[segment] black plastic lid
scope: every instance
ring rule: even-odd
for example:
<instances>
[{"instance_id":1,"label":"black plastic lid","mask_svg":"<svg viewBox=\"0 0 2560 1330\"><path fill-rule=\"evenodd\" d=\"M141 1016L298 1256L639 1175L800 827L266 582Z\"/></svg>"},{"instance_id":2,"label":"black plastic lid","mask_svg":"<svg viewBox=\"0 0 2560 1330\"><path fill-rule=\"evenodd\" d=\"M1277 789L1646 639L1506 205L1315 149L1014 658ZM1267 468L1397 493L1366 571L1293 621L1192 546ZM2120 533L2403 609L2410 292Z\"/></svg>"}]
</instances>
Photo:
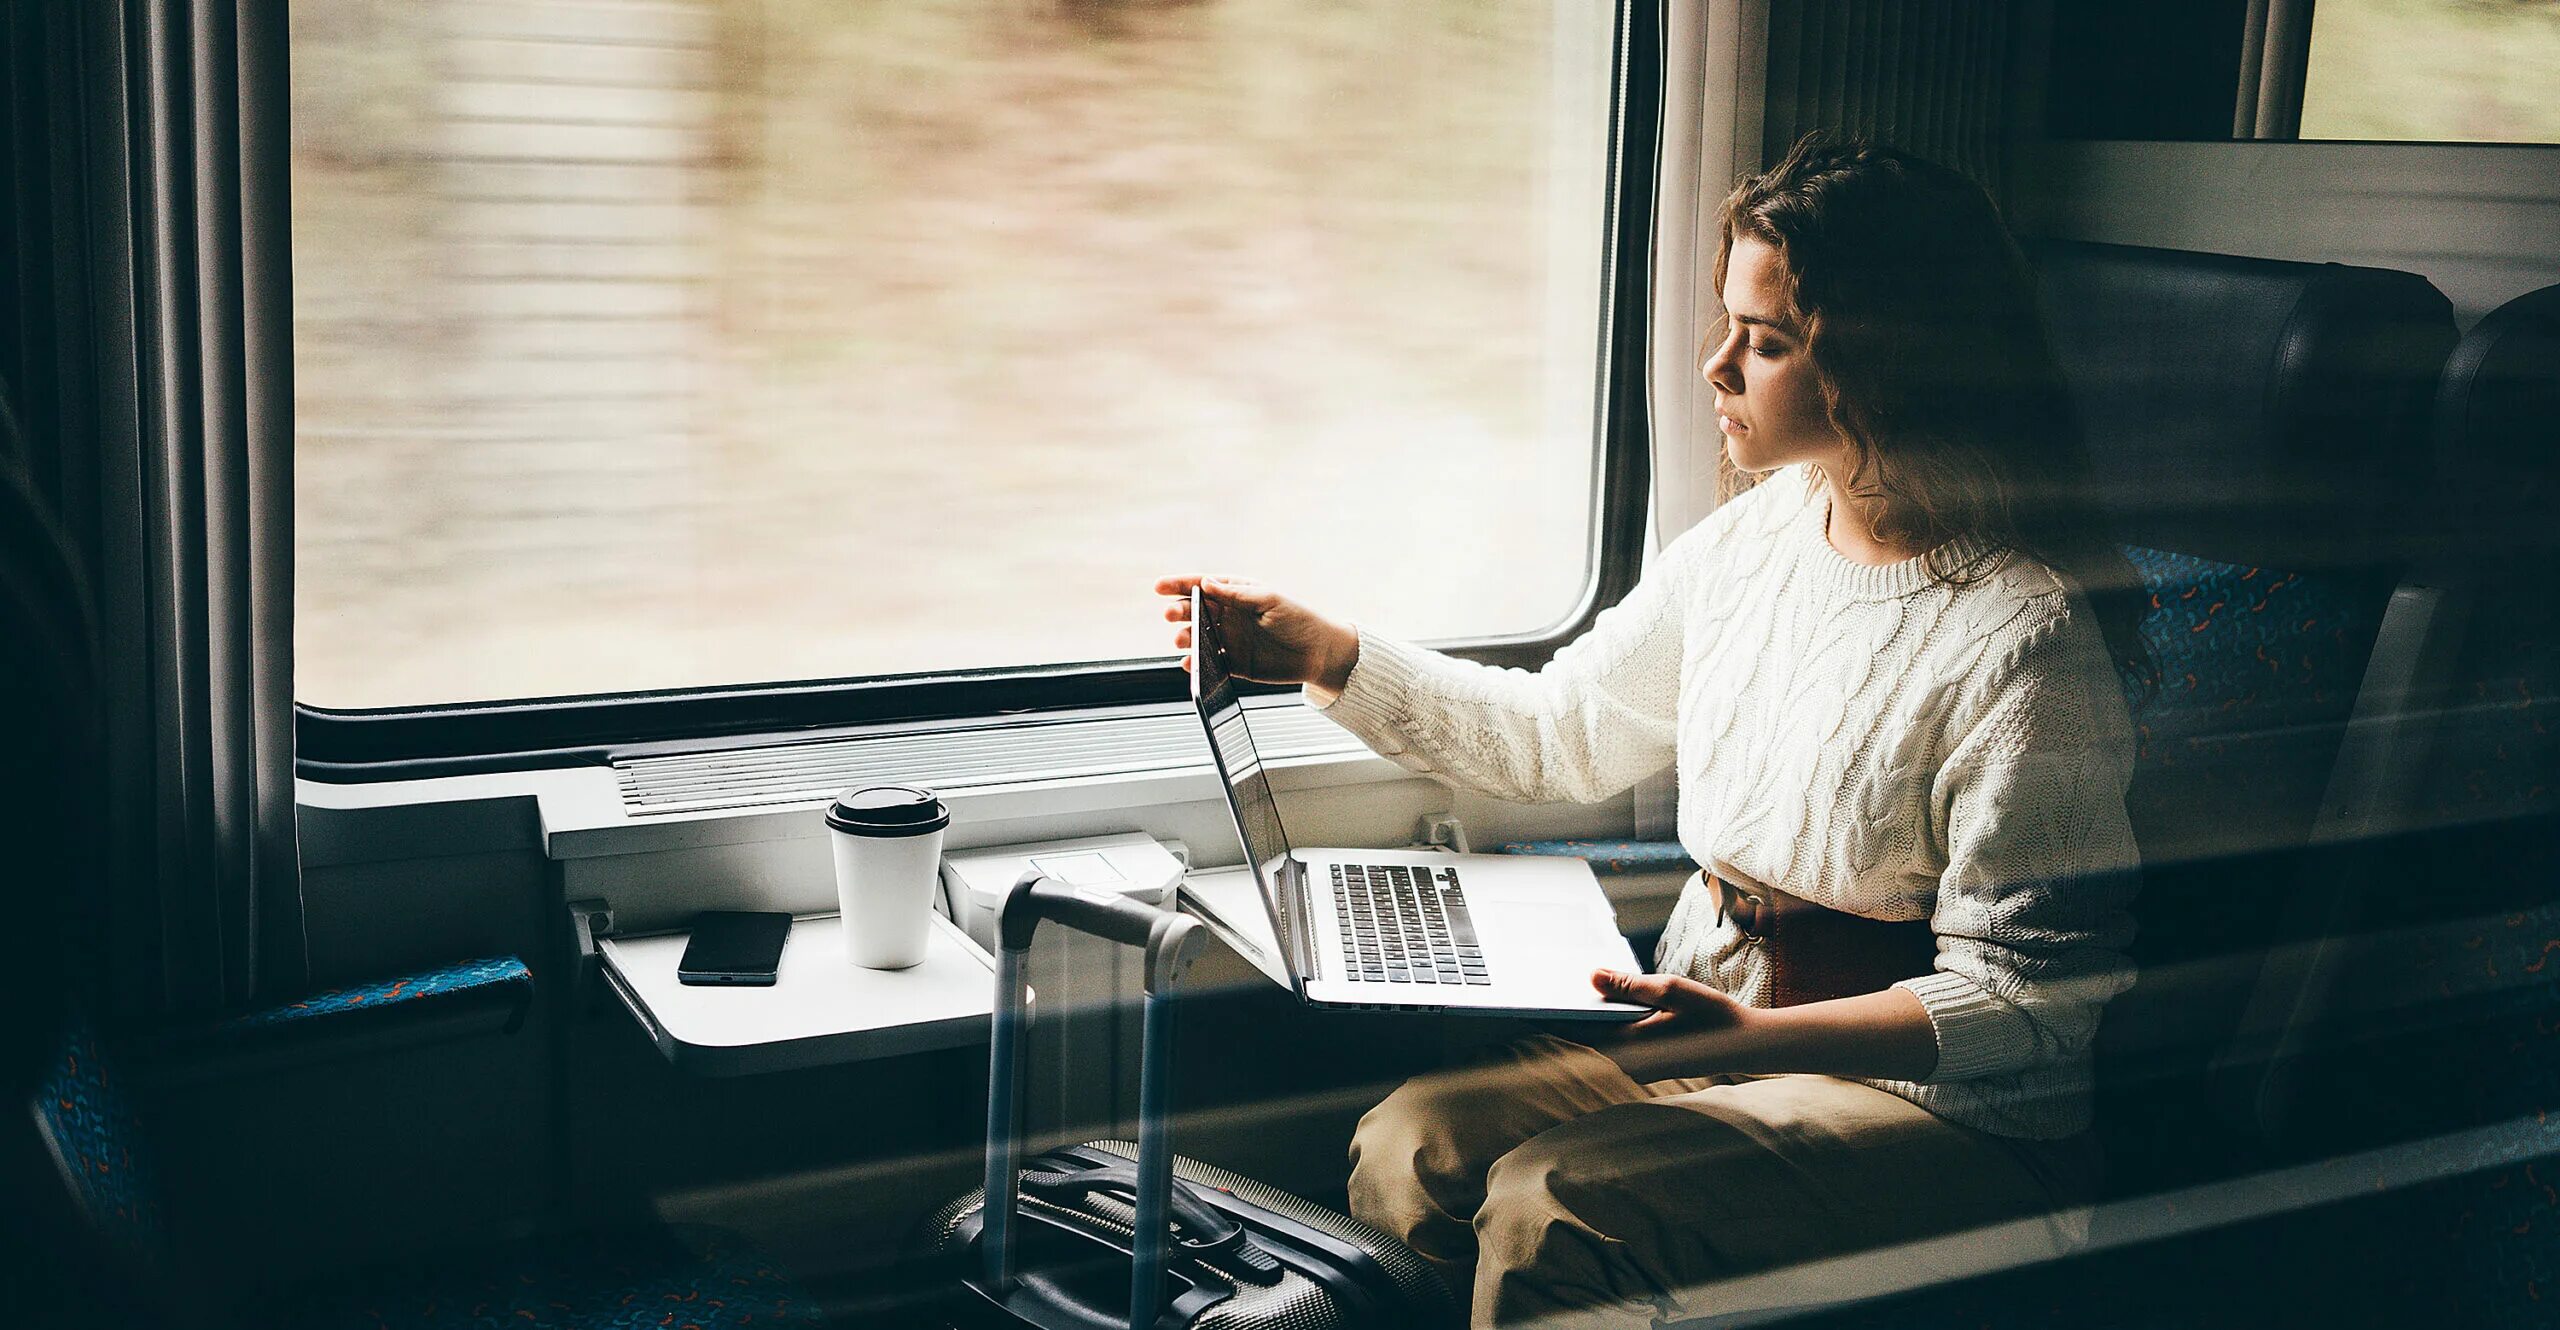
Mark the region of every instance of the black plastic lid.
<instances>
[{"instance_id":1,"label":"black plastic lid","mask_svg":"<svg viewBox=\"0 0 2560 1330\"><path fill-rule=\"evenodd\" d=\"M888 837L923 835L946 828L951 818L946 807L932 792L912 786L881 785L852 789L838 796L827 810L826 821L831 828L857 835Z\"/></svg>"}]
</instances>

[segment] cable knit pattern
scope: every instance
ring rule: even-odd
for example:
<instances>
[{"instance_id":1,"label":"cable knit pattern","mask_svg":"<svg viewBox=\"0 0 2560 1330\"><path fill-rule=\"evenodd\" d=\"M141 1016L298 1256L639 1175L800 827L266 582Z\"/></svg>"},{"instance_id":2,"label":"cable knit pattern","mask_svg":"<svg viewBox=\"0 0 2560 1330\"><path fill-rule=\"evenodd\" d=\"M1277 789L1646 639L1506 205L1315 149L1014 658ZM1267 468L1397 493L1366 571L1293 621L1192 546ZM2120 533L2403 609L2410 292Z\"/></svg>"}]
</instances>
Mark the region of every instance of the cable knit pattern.
<instances>
[{"instance_id":1,"label":"cable knit pattern","mask_svg":"<svg viewBox=\"0 0 2560 1330\"><path fill-rule=\"evenodd\" d=\"M1698 862L1736 883L1765 885L1868 918L1930 921L1940 942L1936 972L1901 983L1927 1007L1940 1057L1926 1083L1876 1083L1966 1126L2019 1137L2064 1137L2089 1125L2089 1048L2103 1003L2129 985L2135 852L2124 803L2134 740L2113 666L2080 594L2036 562L1966 541L1935 553L1958 577L1940 584L1922 559L1875 567L1844 560L1824 538L1825 508L1801 469L1786 470L1728 504L1666 548L1636 589L1538 673L1478 666L1363 630L1357 667L1327 714L1404 767L1510 800L1595 802L1677 762L1680 840ZM1701 980L1758 1006L1770 999L1757 945L1716 913L1695 879L1674 910L1655 967Z\"/></svg>"}]
</instances>

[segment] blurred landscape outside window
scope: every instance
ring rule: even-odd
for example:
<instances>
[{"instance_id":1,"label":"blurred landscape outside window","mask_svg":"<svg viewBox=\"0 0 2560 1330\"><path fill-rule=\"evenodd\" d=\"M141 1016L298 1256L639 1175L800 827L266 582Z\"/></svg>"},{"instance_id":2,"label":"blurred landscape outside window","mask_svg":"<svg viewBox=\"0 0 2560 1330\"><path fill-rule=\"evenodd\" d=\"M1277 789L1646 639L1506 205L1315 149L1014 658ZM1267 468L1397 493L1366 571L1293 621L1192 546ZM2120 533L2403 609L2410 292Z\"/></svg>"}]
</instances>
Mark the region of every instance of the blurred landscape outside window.
<instances>
[{"instance_id":1,"label":"blurred landscape outside window","mask_svg":"<svg viewBox=\"0 0 2560 1330\"><path fill-rule=\"evenodd\" d=\"M2313 14L2300 134L2305 139L2560 144L2560 0L2320 0Z\"/></svg>"},{"instance_id":2,"label":"blurred landscape outside window","mask_svg":"<svg viewBox=\"0 0 2560 1330\"><path fill-rule=\"evenodd\" d=\"M355 709L1170 656L1152 580L1192 570L1261 577L1328 611L1422 640L1535 634L1566 619L1590 585L1614 6L1600 0L295 0L291 11L297 411L297 673L304 703Z\"/></svg>"}]
</instances>

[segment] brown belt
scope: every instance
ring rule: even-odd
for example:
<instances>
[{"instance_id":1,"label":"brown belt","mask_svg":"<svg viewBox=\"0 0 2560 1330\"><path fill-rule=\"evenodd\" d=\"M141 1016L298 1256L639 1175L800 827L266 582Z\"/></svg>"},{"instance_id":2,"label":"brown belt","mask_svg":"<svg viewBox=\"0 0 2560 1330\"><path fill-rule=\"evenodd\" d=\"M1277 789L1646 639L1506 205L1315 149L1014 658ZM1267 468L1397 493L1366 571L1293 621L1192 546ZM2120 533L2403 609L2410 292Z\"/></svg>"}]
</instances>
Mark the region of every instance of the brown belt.
<instances>
[{"instance_id":1,"label":"brown belt","mask_svg":"<svg viewBox=\"0 0 2560 1330\"><path fill-rule=\"evenodd\" d=\"M1881 921L1832 909L1769 887L1737 888L1711 872L1701 874L1716 902L1718 921L1730 918L1738 930L1762 951L1771 1006L1782 1007L1878 991L1900 980L1930 973L1935 967L1936 939L1927 920Z\"/></svg>"}]
</instances>

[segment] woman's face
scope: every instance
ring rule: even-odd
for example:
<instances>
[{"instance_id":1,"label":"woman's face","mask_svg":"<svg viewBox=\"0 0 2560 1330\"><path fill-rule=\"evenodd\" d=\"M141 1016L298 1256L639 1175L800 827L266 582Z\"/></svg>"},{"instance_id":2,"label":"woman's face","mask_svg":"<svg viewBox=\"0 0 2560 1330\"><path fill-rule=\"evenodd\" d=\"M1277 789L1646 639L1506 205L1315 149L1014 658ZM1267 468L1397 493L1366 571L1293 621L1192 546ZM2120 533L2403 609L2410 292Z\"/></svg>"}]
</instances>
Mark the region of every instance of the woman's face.
<instances>
[{"instance_id":1,"label":"woman's face","mask_svg":"<svg viewBox=\"0 0 2560 1330\"><path fill-rule=\"evenodd\" d=\"M1807 462L1822 465L1830 475L1846 474L1850 451L1848 441L1832 424L1823 403L1820 380L1786 298L1786 274L1777 250L1762 239L1739 235L1731 245L1721 297L1729 322L1723 339L1708 350L1701 373L1715 391L1715 407L1727 454L1737 470L1758 473Z\"/></svg>"}]
</instances>

